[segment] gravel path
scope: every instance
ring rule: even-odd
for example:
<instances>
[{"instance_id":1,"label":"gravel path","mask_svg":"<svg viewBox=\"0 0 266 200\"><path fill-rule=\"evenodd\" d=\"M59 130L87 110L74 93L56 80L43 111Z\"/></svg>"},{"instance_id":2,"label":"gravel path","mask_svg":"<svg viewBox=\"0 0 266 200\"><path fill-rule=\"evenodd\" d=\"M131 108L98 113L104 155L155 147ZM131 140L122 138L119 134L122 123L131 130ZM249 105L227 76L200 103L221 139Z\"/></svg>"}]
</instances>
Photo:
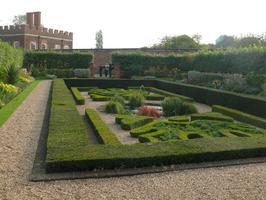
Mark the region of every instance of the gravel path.
<instances>
[{"instance_id":1,"label":"gravel path","mask_svg":"<svg viewBox=\"0 0 266 200\"><path fill-rule=\"evenodd\" d=\"M1 139L0 142L0 200L15 200L48 199L61 199L65 200L72 199L141 199L183 199L250 199L248 200L266 199L266 163L227 167L214 168L190 170L126 177L103 179L92 179L65 181L45 182L28 182L28 178L32 166L38 138L40 133L41 125L45 110L44 106L47 100L47 96L50 84L50 81L42 81L22 105L17 110L0 130Z\"/></svg>"}]
</instances>

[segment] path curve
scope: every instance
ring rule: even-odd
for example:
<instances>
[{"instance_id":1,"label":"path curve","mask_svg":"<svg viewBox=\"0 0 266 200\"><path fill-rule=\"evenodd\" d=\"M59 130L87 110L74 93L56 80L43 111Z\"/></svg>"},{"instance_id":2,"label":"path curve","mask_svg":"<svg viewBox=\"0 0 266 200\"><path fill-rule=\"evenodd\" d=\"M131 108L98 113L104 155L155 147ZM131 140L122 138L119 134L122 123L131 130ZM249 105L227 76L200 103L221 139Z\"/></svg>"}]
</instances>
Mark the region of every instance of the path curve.
<instances>
[{"instance_id":1,"label":"path curve","mask_svg":"<svg viewBox=\"0 0 266 200\"><path fill-rule=\"evenodd\" d=\"M31 171L38 139L40 132L50 85L51 81L42 81L34 90L0 130L0 199L16 200L47 199L93 199L161 199L250 199L266 199L266 163L237 166L188 170L126 177L102 179L91 179L64 181L42 182L29 182L28 177Z\"/></svg>"}]
</instances>

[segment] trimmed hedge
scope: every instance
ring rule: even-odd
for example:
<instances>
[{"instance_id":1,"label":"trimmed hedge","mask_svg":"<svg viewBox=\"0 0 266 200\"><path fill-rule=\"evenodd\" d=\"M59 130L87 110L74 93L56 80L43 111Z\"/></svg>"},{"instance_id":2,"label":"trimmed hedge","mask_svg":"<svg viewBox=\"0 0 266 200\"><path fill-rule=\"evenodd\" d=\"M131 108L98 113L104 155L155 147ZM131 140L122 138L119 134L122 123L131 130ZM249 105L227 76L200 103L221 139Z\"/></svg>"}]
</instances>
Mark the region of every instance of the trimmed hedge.
<instances>
[{"instance_id":1,"label":"trimmed hedge","mask_svg":"<svg viewBox=\"0 0 266 200\"><path fill-rule=\"evenodd\" d=\"M63 153L66 149L74 151L78 148L84 146L88 145L87 129L81 117L78 112L73 98L71 93L65 85L63 80L54 80L53 83L52 96L50 113L49 124L48 136L47 143L47 157L54 153Z\"/></svg>"},{"instance_id":2,"label":"trimmed hedge","mask_svg":"<svg viewBox=\"0 0 266 200\"><path fill-rule=\"evenodd\" d=\"M112 63L120 65L121 72L124 77L130 77L134 75L143 75L145 70L149 69L149 67L159 67L166 68L170 70L177 67L183 71L198 70L196 71L231 73L247 73L252 71L261 72L265 73L266 71L265 58L266 60L266 47L251 47L249 48L243 48L224 50L200 51L196 53L186 54L176 56L174 55L155 55L144 53L139 52L135 53L122 53L116 52L112 54Z\"/></svg>"},{"instance_id":3,"label":"trimmed hedge","mask_svg":"<svg viewBox=\"0 0 266 200\"><path fill-rule=\"evenodd\" d=\"M123 115L117 115L115 119L116 123L121 125L121 128L124 130L130 130L135 128L140 127L153 121L153 119L152 117L142 116Z\"/></svg>"},{"instance_id":4,"label":"trimmed hedge","mask_svg":"<svg viewBox=\"0 0 266 200\"><path fill-rule=\"evenodd\" d=\"M219 112L225 115L227 115L234 118L235 119L242 122L254 125L255 126L265 129L266 129L266 119L262 118L252 115L246 113L233 109L217 105L213 105L212 107L212 111L217 112Z\"/></svg>"},{"instance_id":5,"label":"trimmed hedge","mask_svg":"<svg viewBox=\"0 0 266 200\"><path fill-rule=\"evenodd\" d=\"M78 89L79 88L73 87L72 86L71 91L75 100L78 105L84 105L85 103L85 99L82 95Z\"/></svg>"},{"instance_id":6,"label":"trimmed hedge","mask_svg":"<svg viewBox=\"0 0 266 200\"><path fill-rule=\"evenodd\" d=\"M167 118L169 120L167 121L181 122L189 122L189 120L190 122L189 117L185 116L175 116Z\"/></svg>"},{"instance_id":7,"label":"trimmed hedge","mask_svg":"<svg viewBox=\"0 0 266 200\"><path fill-rule=\"evenodd\" d=\"M213 120L224 121L233 122L233 118L229 117L217 112L212 112L208 113L202 113L192 114L191 117L191 121L198 120Z\"/></svg>"},{"instance_id":8,"label":"trimmed hedge","mask_svg":"<svg viewBox=\"0 0 266 200\"><path fill-rule=\"evenodd\" d=\"M86 53L77 52L71 53L62 52L48 51L26 51L24 55L24 67L28 68L29 70L30 66L30 65L34 65L36 67L40 70L45 69L52 69L57 68L57 69L78 68L88 68L88 67L92 60L92 54Z\"/></svg>"},{"instance_id":9,"label":"trimmed hedge","mask_svg":"<svg viewBox=\"0 0 266 200\"><path fill-rule=\"evenodd\" d=\"M49 172L77 171L83 170L104 169L131 168L140 167L149 167L155 165L159 166L175 164L194 163L212 161L216 161L245 158L262 156L266 156L266 137L256 138L245 137L241 138L225 138L215 138L188 140L183 140L171 142L164 142L149 144L139 144L115 146L105 145L89 145L88 146L76 148L74 152L73 149L67 149L63 152L56 151L52 152L47 156L46 163L46 170Z\"/></svg>"},{"instance_id":10,"label":"trimmed hedge","mask_svg":"<svg viewBox=\"0 0 266 200\"><path fill-rule=\"evenodd\" d=\"M122 144L118 139L116 136L108 126L102 120L100 116L96 110L89 108L88 107L85 111L85 114L90 124L94 130L98 138L99 142L103 144L118 145L122 145Z\"/></svg>"},{"instance_id":11,"label":"trimmed hedge","mask_svg":"<svg viewBox=\"0 0 266 200\"><path fill-rule=\"evenodd\" d=\"M47 74L49 74L55 75L59 78L69 78L74 77L74 74L73 69L61 69L53 68L51 69L47 69L46 73L47 71Z\"/></svg>"},{"instance_id":12,"label":"trimmed hedge","mask_svg":"<svg viewBox=\"0 0 266 200\"><path fill-rule=\"evenodd\" d=\"M94 94L91 94L90 96L93 101L107 101L111 100L111 97Z\"/></svg>"}]
</instances>

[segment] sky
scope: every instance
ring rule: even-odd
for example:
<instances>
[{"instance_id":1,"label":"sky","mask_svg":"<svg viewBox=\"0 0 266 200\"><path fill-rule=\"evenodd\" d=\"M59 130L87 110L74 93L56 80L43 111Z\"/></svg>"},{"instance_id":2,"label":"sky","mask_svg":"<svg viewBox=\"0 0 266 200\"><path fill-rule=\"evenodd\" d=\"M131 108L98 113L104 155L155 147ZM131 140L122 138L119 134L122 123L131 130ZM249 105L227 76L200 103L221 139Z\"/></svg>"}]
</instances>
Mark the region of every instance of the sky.
<instances>
[{"instance_id":1,"label":"sky","mask_svg":"<svg viewBox=\"0 0 266 200\"><path fill-rule=\"evenodd\" d=\"M0 25L9 25L15 15L24 14L27 12L42 11L42 23L45 27L74 32L74 48L95 48L95 34L100 28L103 32L103 48L137 48L151 45L159 42L162 37L186 34L190 36L197 34L202 35L202 43L213 43L222 34L239 36L251 33L258 34L266 33L266 14L265 10L266 4L266 0L162 0L70 0L2 0L0 11Z\"/></svg>"}]
</instances>

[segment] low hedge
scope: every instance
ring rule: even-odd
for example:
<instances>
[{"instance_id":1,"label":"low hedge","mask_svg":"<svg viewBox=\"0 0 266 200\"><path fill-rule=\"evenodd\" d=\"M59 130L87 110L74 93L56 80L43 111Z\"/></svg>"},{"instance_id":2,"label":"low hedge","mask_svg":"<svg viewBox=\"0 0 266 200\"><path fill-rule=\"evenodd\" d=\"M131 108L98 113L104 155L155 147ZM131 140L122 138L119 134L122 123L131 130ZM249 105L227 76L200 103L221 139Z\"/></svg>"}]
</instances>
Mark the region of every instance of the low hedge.
<instances>
[{"instance_id":1,"label":"low hedge","mask_svg":"<svg viewBox=\"0 0 266 200\"><path fill-rule=\"evenodd\" d=\"M70 148L73 152L77 148L82 146L86 146L88 144L87 129L81 117L76 108L75 102L73 98L71 93L65 85L63 80L53 80L52 96L50 112L49 125L47 144L47 157L56 152L61 153Z\"/></svg>"},{"instance_id":2,"label":"low hedge","mask_svg":"<svg viewBox=\"0 0 266 200\"><path fill-rule=\"evenodd\" d=\"M266 129L266 119L262 118L252 115L246 113L233 109L217 105L213 105L212 107L212 111L217 112L219 112L225 115L227 115L234 118L235 119L242 122L254 125L255 126L265 129Z\"/></svg>"},{"instance_id":3,"label":"low hedge","mask_svg":"<svg viewBox=\"0 0 266 200\"><path fill-rule=\"evenodd\" d=\"M135 128L140 127L153 121L153 118L151 117L143 116L125 115L117 115L115 119L116 123L121 125L121 128L124 130L130 130Z\"/></svg>"},{"instance_id":4,"label":"low hedge","mask_svg":"<svg viewBox=\"0 0 266 200\"><path fill-rule=\"evenodd\" d=\"M111 100L111 97L94 94L91 94L90 96L93 101L107 101Z\"/></svg>"},{"instance_id":5,"label":"low hedge","mask_svg":"<svg viewBox=\"0 0 266 200\"><path fill-rule=\"evenodd\" d=\"M146 96L145 97L146 100L150 100L159 101L164 100L165 96L164 96L160 94L153 93L151 94L150 94Z\"/></svg>"},{"instance_id":6,"label":"low hedge","mask_svg":"<svg viewBox=\"0 0 266 200\"><path fill-rule=\"evenodd\" d=\"M174 117L170 117L169 116L168 121L181 122L189 122L190 121L189 117L185 116L172 116Z\"/></svg>"},{"instance_id":7,"label":"low hedge","mask_svg":"<svg viewBox=\"0 0 266 200\"><path fill-rule=\"evenodd\" d=\"M217 112L211 112L209 113L202 113L192 114L191 117L191 121L198 120L212 120L225 121L232 122L233 120L233 118L229 117Z\"/></svg>"},{"instance_id":8,"label":"low hedge","mask_svg":"<svg viewBox=\"0 0 266 200\"><path fill-rule=\"evenodd\" d=\"M88 107L85 111L85 114L89 122L89 123L92 127L93 128L100 143L104 144L117 145L122 145L122 144L118 139L115 134L102 120L100 116L96 110L89 108Z\"/></svg>"},{"instance_id":9,"label":"low hedge","mask_svg":"<svg viewBox=\"0 0 266 200\"><path fill-rule=\"evenodd\" d=\"M139 144L114 146L106 145L89 145L88 146L76 148L74 152L73 149L67 149L63 152L55 151L49 154L46 160L46 168L47 172L55 172L74 171L100 169L106 169L129 168L158 166L175 164L194 163L225 160L264 156L266 155L266 137L258 138L243 137L243 138L225 138L214 138L187 140L182 140L171 142L162 142L150 144Z\"/></svg>"},{"instance_id":10,"label":"low hedge","mask_svg":"<svg viewBox=\"0 0 266 200\"><path fill-rule=\"evenodd\" d=\"M72 86L71 91L75 100L78 105L84 105L85 103L85 99L82 95L78 89L79 88L73 87Z\"/></svg>"}]
</instances>

